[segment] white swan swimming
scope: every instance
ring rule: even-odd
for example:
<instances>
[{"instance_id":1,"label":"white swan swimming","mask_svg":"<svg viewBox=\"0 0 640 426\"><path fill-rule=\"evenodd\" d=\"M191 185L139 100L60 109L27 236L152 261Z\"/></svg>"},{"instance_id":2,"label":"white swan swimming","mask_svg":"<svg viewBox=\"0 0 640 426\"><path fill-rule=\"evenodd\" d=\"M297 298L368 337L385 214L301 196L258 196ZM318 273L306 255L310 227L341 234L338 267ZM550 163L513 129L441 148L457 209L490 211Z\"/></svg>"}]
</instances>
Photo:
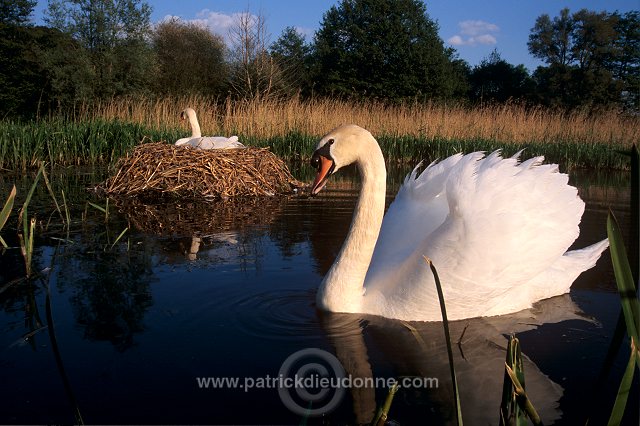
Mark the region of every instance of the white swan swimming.
<instances>
[{"instance_id":1,"label":"white swan swimming","mask_svg":"<svg viewBox=\"0 0 640 426\"><path fill-rule=\"evenodd\" d=\"M192 134L190 137L178 139L175 143L176 146L191 146L198 149L225 149L246 148L243 144L239 142L237 136L232 136L228 138L222 136L206 137L202 137L200 128L195 111L191 108L187 108L181 112L180 116L183 120L188 118L192 130Z\"/></svg>"},{"instance_id":2,"label":"white swan swimming","mask_svg":"<svg viewBox=\"0 0 640 426\"><path fill-rule=\"evenodd\" d=\"M557 164L542 164L542 156L521 163L515 158L502 158L497 151L485 157L483 153L457 154L429 166L419 175L416 168L406 179L385 217L386 168L381 150L373 135L354 124L336 128L322 139L312 157L312 164L318 171L310 192L315 196L324 186L329 176L343 166L355 163L361 177L362 185L349 232L335 261L322 282L317 295L318 306L327 311L370 314L403 320L441 321L441 313L433 276L422 256L430 258L438 270L443 289L448 318L452 320L506 314L528 308L536 301L565 293L580 273L592 267L608 245L607 239L580 250L566 251L579 234L579 223L585 207L575 188L568 185L568 175L559 173Z\"/></svg>"}]
</instances>

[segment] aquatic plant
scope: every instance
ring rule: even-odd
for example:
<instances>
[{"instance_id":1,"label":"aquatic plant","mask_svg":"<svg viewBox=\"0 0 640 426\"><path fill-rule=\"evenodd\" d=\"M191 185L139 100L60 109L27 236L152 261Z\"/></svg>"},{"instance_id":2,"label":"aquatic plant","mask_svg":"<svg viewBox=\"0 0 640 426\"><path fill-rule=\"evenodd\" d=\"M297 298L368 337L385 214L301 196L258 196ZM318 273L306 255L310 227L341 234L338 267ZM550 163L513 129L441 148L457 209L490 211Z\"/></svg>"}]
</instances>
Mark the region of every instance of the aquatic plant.
<instances>
[{"instance_id":1,"label":"aquatic plant","mask_svg":"<svg viewBox=\"0 0 640 426\"><path fill-rule=\"evenodd\" d=\"M16 188L14 184L5 203L2 210L0 212L0 232L7 221L13 207L14 202L16 194ZM8 248L8 246L4 239L0 235L0 242L4 248Z\"/></svg>"},{"instance_id":2,"label":"aquatic plant","mask_svg":"<svg viewBox=\"0 0 640 426\"><path fill-rule=\"evenodd\" d=\"M638 345L639 340L638 335L640 328L640 303L629 263L618 223L613 213L609 212L607 223L607 231L610 243L610 250L616 282L621 299L622 308L627 332L630 338L630 357L621 381L608 424L613 425L620 424L624 414L627 400L633 381L636 364L640 370L640 355Z\"/></svg>"},{"instance_id":3,"label":"aquatic plant","mask_svg":"<svg viewBox=\"0 0 640 426\"><path fill-rule=\"evenodd\" d=\"M627 334L630 338L630 356L624 373L622 377L608 424L613 425L620 424L623 418L629 393L632 385L636 366L640 369L640 354L638 346L640 329L640 302L637 291L638 269L638 264L636 264L635 279L626 251L619 225L613 212L609 211L607 222L607 232L610 244L610 252L617 286L621 299L622 310L625 322ZM631 206L631 220L635 228L632 233L637 233L637 229L639 217L638 194L638 184L640 180L639 155L635 144L630 151L631 161L632 189ZM632 251L638 256L640 242L637 237L632 240Z\"/></svg>"},{"instance_id":4,"label":"aquatic plant","mask_svg":"<svg viewBox=\"0 0 640 426\"><path fill-rule=\"evenodd\" d=\"M393 399L399 388L399 384L394 383L389 390L387 396L383 405L379 408L373 421L371 424L373 426L384 426L388 418L388 414L392 405Z\"/></svg>"},{"instance_id":5,"label":"aquatic plant","mask_svg":"<svg viewBox=\"0 0 640 426\"><path fill-rule=\"evenodd\" d=\"M105 223L107 223L109 219L109 198L107 197L105 201L105 206L103 207L94 203L91 202L87 202L88 205L101 212L104 214L104 219Z\"/></svg>"},{"instance_id":6,"label":"aquatic plant","mask_svg":"<svg viewBox=\"0 0 640 426\"><path fill-rule=\"evenodd\" d=\"M45 167L41 165L39 170L29 191L18 216L18 227L22 224L23 228L21 233L18 234L20 240L21 252L23 256L25 264L25 271L27 279L31 276L32 268L32 260L33 256L35 227L36 219L34 217L29 220L28 213L28 207L40 177L43 173Z\"/></svg>"},{"instance_id":7,"label":"aquatic plant","mask_svg":"<svg viewBox=\"0 0 640 426\"><path fill-rule=\"evenodd\" d=\"M525 378L523 366L523 361L519 341L515 336L511 335L508 340L503 387L502 400L500 408L500 425L524 425L528 424L527 417L532 421L534 425L541 425L542 423L540 418L529 398L525 390Z\"/></svg>"},{"instance_id":8,"label":"aquatic plant","mask_svg":"<svg viewBox=\"0 0 640 426\"><path fill-rule=\"evenodd\" d=\"M462 412L454 362L453 358L453 354L449 328L444 297L438 273L432 261L428 257L423 256L424 260L429 266L434 278L440 305L446 344L449 361L450 371L453 388L454 401L456 405L456 422L459 426L463 426Z\"/></svg>"}]
</instances>

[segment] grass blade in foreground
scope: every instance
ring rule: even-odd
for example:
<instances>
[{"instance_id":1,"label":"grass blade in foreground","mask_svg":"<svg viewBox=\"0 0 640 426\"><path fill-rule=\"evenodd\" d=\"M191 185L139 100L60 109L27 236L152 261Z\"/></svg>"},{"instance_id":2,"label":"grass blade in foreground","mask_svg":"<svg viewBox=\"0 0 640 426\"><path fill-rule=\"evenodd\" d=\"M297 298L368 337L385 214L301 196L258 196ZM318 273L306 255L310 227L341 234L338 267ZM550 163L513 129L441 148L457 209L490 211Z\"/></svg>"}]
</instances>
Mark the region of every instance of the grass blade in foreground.
<instances>
[{"instance_id":1,"label":"grass blade in foreground","mask_svg":"<svg viewBox=\"0 0 640 426\"><path fill-rule=\"evenodd\" d=\"M41 165L42 173L45 184L48 191L55 205L56 210L60 216L61 219L64 223L65 218L62 214L59 204L56 198L51 185L48 178L44 165Z\"/></svg>"},{"instance_id":2,"label":"grass blade in foreground","mask_svg":"<svg viewBox=\"0 0 640 426\"><path fill-rule=\"evenodd\" d=\"M534 425L541 425L542 423L538 414L528 397L525 391L525 381L521 351L518 339L513 336L509 337L505 367L505 375L503 387L502 402L500 409L500 425L528 425L527 417L532 420Z\"/></svg>"},{"instance_id":3,"label":"grass blade in foreground","mask_svg":"<svg viewBox=\"0 0 640 426\"><path fill-rule=\"evenodd\" d=\"M500 408L500 425L528 425L527 415L517 402L517 394L507 368L505 370L503 385L502 400ZM516 375L520 383L524 388L524 376L523 365L519 340L511 334L508 341L506 359L506 365L510 367Z\"/></svg>"},{"instance_id":4,"label":"grass blade in foreground","mask_svg":"<svg viewBox=\"0 0 640 426\"><path fill-rule=\"evenodd\" d=\"M610 251L617 285L620 296L628 333L636 342L640 341L638 337L640 305L636 291L635 285L623 241L618 222L610 210L607 221L607 230L610 246Z\"/></svg>"},{"instance_id":5,"label":"grass blade in foreground","mask_svg":"<svg viewBox=\"0 0 640 426\"><path fill-rule=\"evenodd\" d=\"M110 247L110 249L111 251L114 247L119 241L123 236L129 229L127 226L119 235Z\"/></svg>"},{"instance_id":6,"label":"grass blade in foreground","mask_svg":"<svg viewBox=\"0 0 640 426\"><path fill-rule=\"evenodd\" d=\"M31 264L33 253L33 243L36 221L35 216L28 222L28 206L30 202L40 177L44 170L44 166L41 166L29 191L19 214L19 222L22 221L23 229L23 233L19 237L21 244L21 251L25 262L26 276L31 277ZM26 224L29 222L30 225Z\"/></svg>"},{"instance_id":7,"label":"grass blade in foreground","mask_svg":"<svg viewBox=\"0 0 640 426\"><path fill-rule=\"evenodd\" d=\"M633 338L631 338L631 351L630 358L621 381L612 412L608 422L608 426L612 426L621 424L624 414L628 397L633 381L635 370L635 364L637 363L640 356L638 349Z\"/></svg>"},{"instance_id":8,"label":"grass blade in foreground","mask_svg":"<svg viewBox=\"0 0 640 426\"><path fill-rule=\"evenodd\" d=\"M51 306L51 295L48 281L46 284L46 294L45 303L47 323L51 345L55 358L57 367L62 379L65 390L74 410L74 414L77 424L81 425L85 424L76 398L72 387L65 369L58 345Z\"/></svg>"},{"instance_id":9,"label":"grass blade in foreground","mask_svg":"<svg viewBox=\"0 0 640 426\"><path fill-rule=\"evenodd\" d=\"M505 363L505 367L508 374L513 384L516 397L519 406L524 410L535 425L543 425L540 418L527 395L522 384L519 381L516 373Z\"/></svg>"},{"instance_id":10,"label":"grass blade in foreground","mask_svg":"<svg viewBox=\"0 0 640 426\"><path fill-rule=\"evenodd\" d=\"M394 383L392 387L389 390L388 394L382 407L378 411L374 420L372 424L374 426L383 426L386 422L388 418L388 413L391 407L393 399L399 387L398 383Z\"/></svg>"},{"instance_id":11,"label":"grass blade in foreground","mask_svg":"<svg viewBox=\"0 0 640 426\"><path fill-rule=\"evenodd\" d=\"M106 202L105 207L100 206L91 202L88 202L88 204L105 214L105 222L108 222L109 216L109 198L106 198Z\"/></svg>"},{"instance_id":12,"label":"grass blade in foreground","mask_svg":"<svg viewBox=\"0 0 640 426\"><path fill-rule=\"evenodd\" d=\"M13 187L7 199L3 208L0 212L0 232L7 221L13 207L16 194L16 188L14 184ZM2 247L8 248L8 246L2 237L0 235L0 243L4 246Z\"/></svg>"},{"instance_id":13,"label":"grass blade in foreground","mask_svg":"<svg viewBox=\"0 0 640 426\"><path fill-rule=\"evenodd\" d=\"M425 256L422 256L429 266L434 277L439 299L443 321L443 325L445 336L449 360L451 377L453 386L454 398L456 405L456 416L457 424L461 426L463 425L460 400L455 370L449 329L445 303L441 285L437 271L435 267L429 258Z\"/></svg>"}]
</instances>

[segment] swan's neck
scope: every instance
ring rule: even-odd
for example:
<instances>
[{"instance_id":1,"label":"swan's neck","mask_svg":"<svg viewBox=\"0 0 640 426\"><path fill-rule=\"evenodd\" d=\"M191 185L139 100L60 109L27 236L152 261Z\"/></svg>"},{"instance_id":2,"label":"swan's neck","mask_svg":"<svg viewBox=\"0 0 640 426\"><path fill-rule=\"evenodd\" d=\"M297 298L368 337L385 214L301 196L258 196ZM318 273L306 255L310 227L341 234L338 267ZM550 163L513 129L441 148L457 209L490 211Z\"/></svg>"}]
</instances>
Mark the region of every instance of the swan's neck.
<instances>
[{"instance_id":1,"label":"swan's neck","mask_svg":"<svg viewBox=\"0 0 640 426\"><path fill-rule=\"evenodd\" d=\"M324 309L335 312L360 312L362 301L364 280L374 251L384 214L386 187L386 171L383 157L379 147L376 143L373 147L356 162L362 181L362 185L349 232L341 249L335 261L320 287L317 299L319 306Z\"/></svg>"},{"instance_id":2,"label":"swan's neck","mask_svg":"<svg viewBox=\"0 0 640 426\"><path fill-rule=\"evenodd\" d=\"M189 116L189 120L192 131L192 138L197 138L202 136L201 134L201 130L196 115L190 112Z\"/></svg>"}]
</instances>

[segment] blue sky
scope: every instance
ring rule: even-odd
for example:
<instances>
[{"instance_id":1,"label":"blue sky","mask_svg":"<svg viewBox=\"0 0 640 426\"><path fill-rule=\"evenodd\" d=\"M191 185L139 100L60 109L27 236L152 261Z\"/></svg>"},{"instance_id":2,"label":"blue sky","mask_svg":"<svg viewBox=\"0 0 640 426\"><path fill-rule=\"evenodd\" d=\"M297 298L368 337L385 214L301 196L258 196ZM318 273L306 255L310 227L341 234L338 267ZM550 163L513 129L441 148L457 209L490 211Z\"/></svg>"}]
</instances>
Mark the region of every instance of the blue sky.
<instances>
[{"instance_id":1,"label":"blue sky","mask_svg":"<svg viewBox=\"0 0 640 426\"><path fill-rule=\"evenodd\" d=\"M524 64L531 72L541 63L529 55L527 48L528 37L537 17L545 13L555 17L563 7L567 7L573 12L583 8L596 11L619 11L640 10L640 0L426 0L428 15L439 24L439 34L446 44L456 49L460 57L473 66L489 55L493 49L497 49L503 59L513 64ZM286 26L294 26L310 40L314 31L318 29L324 13L333 5L341 2L336 0L245 0L241 1L225 0L217 1L177 0L146 0L153 7L152 22L158 22L168 16L176 16L186 21L198 21L224 36L236 15L248 11L263 14L272 41L276 40ZM34 17L38 23L48 2L39 0Z\"/></svg>"}]
</instances>

